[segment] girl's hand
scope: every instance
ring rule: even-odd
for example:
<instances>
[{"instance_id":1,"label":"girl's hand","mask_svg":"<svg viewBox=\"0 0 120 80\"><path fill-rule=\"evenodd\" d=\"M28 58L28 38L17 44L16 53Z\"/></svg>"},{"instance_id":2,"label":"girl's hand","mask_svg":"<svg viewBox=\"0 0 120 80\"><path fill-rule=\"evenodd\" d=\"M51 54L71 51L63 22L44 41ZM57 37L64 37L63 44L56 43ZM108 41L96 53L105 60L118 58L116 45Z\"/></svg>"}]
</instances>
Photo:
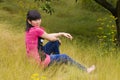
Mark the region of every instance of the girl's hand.
<instances>
[{"instance_id":1,"label":"girl's hand","mask_svg":"<svg viewBox=\"0 0 120 80\"><path fill-rule=\"evenodd\" d=\"M74 38L68 33L63 33L63 37L64 35L65 37L70 39L71 40Z\"/></svg>"}]
</instances>

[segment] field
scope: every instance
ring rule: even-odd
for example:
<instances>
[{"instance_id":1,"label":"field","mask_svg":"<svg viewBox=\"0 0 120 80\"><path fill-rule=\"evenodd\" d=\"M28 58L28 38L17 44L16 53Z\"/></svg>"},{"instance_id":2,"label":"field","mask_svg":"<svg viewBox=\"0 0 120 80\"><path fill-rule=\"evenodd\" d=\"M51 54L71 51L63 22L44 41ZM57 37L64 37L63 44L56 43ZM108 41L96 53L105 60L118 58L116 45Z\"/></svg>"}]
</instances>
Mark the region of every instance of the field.
<instances>
[{"instance_id":1,"label":"field","mask_svg":"<svg viewBox=\"0 0 120 80\"><path fill-rule=\"evenodd\" d=\"M88 10L83 9L74 3L70 2L66 3L64 1L60 4L56 4L57 7L55 7L56 12L52 15L49 15L43 12L41 12L43 17L42 16L43 23L41 24L45 27L48 32L62 32L62 31L71 33L73 35L74 39L71 41L67 39L63 38L61 38L62 42L62 44L60 48L61 52L61 54L64 53L68 54L71 57L76 61L86 66L86 67L90 67L93 63L96 67L96 70L90 74L83 72L75 67L74 66L64 65L58 65L56 66L54 65L44 70L40 68L41 67L36 64L35 64L33 60L28 60L26 56L25 41L24 43L25 33L24 29L25 27L25 13L21 13L17 14L15 11L11 13L10 11L5 10L5 8L3 8L5 5L0 6L0 80L119 80L120 76L120 54L119 50L114 49L111 51L106 52L99 46L96 38L96 34L98 25L97 19L103 17L107 17L111 15L107 12L103 13L97 12L94 13ZM66 4L69 7L64 8Z\"/></svg>"}]
</instances>

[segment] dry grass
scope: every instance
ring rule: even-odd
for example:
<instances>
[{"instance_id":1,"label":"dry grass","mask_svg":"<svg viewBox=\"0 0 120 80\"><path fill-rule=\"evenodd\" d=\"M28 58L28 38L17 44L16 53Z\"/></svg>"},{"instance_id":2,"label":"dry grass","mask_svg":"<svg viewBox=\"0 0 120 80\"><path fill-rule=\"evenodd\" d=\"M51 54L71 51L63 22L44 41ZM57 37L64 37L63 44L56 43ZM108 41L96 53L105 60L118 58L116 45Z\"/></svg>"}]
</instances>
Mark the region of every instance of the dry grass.
<instances>
[{"instance_id":1,"label":"dry grass","mask_svg":"<svg viewBox=\"0 0 120 80\"><path fill-rule=\"evenodd\" d=\"M9 24L0 24L0 80L119 80L120 76L120 56L119 54L116 56L112 54L106 57L102 57L98 55L101 53L102 53L102 51L94 45L89 45L85 47L82 47L85 46L81 43L78 44L82 46L79 46L78 45L77 41L71 41L64 39L62 40L63 42L61 46L61 53L66 53L74 59L82 64L86 65L84 66L89 66L93 64L97 65L96 66L96 70L93 73L89 74L86 73L79 70L75 67L65 65L57 66L52 66L45 70L42 70L40 67L33 63L31 63L27 60L26 56L24 40L24 32L22 33L15 33L9 30L9 27L13 26Z\"/></svg>"}]
</instances>

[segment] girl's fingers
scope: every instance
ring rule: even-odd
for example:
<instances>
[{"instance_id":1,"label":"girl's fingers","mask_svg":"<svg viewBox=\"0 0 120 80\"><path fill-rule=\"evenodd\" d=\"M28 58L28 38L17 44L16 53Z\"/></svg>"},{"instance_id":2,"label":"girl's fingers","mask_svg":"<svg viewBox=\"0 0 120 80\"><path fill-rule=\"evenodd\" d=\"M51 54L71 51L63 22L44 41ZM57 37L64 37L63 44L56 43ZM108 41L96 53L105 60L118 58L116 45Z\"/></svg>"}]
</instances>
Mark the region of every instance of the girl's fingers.
<instances>
[{"instance_id":1,"label":"girl's fingers","mask_svg":"<svg viewBox=\"0 0 120 80\"><path fill-rule=\"evenodd\" d=\"M71 34L66 33L66 37L70 39L71 40L74 38L70 35Z\"/></svg>"},{"instance_id":2,"label":"girl's fingers","mask_svg":"<svg viewBox=\"0 0 120 80\"><path fill-rule=\"evenodd\" d=\"M68 36L67 34L68 38L72 39L72 37L69 33Z\"/></svg>"}]
</instances>

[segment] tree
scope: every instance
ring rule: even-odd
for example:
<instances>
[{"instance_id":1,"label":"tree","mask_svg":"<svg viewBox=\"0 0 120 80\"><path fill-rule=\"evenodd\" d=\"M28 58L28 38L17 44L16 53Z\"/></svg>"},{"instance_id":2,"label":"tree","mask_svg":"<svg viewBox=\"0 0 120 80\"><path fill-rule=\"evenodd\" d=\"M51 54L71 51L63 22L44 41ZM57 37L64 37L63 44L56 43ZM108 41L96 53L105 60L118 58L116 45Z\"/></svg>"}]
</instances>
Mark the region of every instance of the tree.
<instances>
[{"instance_id":1,"label":"tree","mask_svg":"<svg viewBox=\"0 0 120 80\"><path fill-rule=\"evenodd\" d=\"M116 28L117 32L116 36L117 42L116 41L117 46L120 46L120 0L117 0L117 3L115 8L114 9L113 5L111 5L108 1L104 0L93 0L99 4L112 13L112 15L116 18L115 23L116 21Z\"/></svg>"},{"instance_id":2,"label":"tree","mask_svg":"<svg viewBox=\"0 0 120 80\"><path fill-rule=\"evenodd\" d=\"M115 23L116 21L116 30L117 32L116 37L117 41L116 42L117 46L120 46L120 0L117 0L116 4L117 2L116 6L117 7L115 7L106 0L94 0L95 2L99 4L106 9L111 12L112 15L116 18ZM43 10L50 14L52 14L53 10L54 11L48 3L52 1L55 1L53 0L35 0L35 2L40 1L43 3L45 3L45 6L42 7ZM79 0L75 0L76 2Z\"/></svg>"},{"instance_id":3,"label":"tree","mask_svg":"<svg viewBox=\"0 0 120 80\"><path fill-rule=\"evenodd\" d=\"M51 7L50 2L53 0L34 0L38 5L39 6L40 6L42 10L51 15L52 15L52 14L54 11L55 10ZM40 4L39 3L39 2L44 3L42 5Z\"/></svg>"}]
</instances>

